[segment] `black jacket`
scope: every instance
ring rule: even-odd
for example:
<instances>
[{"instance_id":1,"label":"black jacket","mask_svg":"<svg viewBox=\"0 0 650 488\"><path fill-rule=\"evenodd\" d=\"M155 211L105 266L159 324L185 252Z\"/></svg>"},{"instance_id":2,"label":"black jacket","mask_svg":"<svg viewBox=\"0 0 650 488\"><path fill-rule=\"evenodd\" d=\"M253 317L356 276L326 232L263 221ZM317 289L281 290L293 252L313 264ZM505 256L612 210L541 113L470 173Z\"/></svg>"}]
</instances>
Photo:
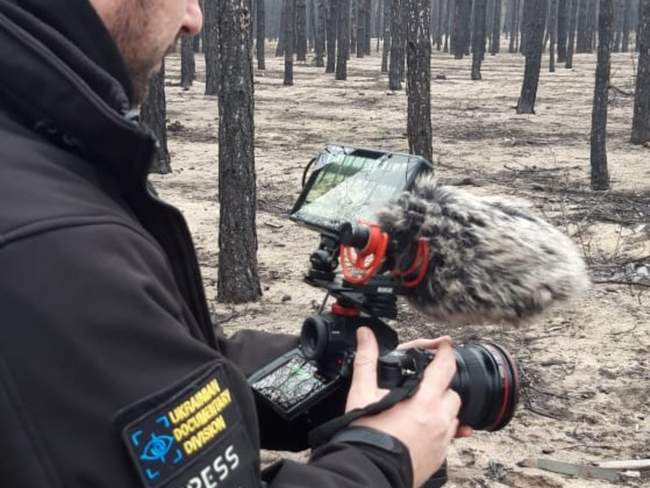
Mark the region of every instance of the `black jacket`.
<instances>
[{"instance_id":1,"label":"black jacket","mask_svg":"<svg viewBox=\"0 0 650 488\"><path fill-rule=\"evenodd\" d=\"M0 0L0 433L0 486L126 488L141 486L206 487L259 486L259 448L305 448L305 427L288 430L256 403L244 377L296 343L294 338L247 331L227 340L215 336L208 312L198 265L186 223L178 210L146 192L146 178L156 143L149 133L128 117L130 89L126 70L112 41L87 0ZM330 443L316 450L307 465L285 461L263 475L271 487L308 486L312 487L411 486L409 453L396 454L358 443Z\"/></svg>"}]
</instances>

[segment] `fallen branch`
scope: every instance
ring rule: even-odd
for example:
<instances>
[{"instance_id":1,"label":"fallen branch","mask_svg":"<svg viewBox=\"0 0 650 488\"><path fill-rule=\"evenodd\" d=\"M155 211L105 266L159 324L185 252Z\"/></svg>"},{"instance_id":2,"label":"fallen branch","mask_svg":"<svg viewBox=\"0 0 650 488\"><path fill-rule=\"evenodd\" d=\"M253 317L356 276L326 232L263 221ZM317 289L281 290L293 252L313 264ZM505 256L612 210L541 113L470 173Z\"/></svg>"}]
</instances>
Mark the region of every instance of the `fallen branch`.
<instances>
[{"instance_id":1,"label":"fallen branch","mask_svg":"<svg viewBox=\"0 0 650 488\"><path fill-rule=\"evenodd\" d=\"M631 328L624 330L616 332L612 332L608 335L615 336L622 335L630 333L634 331L637 327L638 323L635 323Z\"/></svg>"},{"instance_id":2,"label":"fallen branch","mask_svg":"<svg viewBox=\"0 0 650 488\"><path fill-rule=\"evenodd\" d=\"M601 468L619 470L637 470L641 471L646 470L650 470L650 459L643 459L639 460L628 460L612 461L600 462L596 465Z\"/></svg>"},{"instance_id":3,"label":"fallen branch","mask_svg":"<svg viewBox=\"0 0 650 488\"><path fill-rule=\"evenodd\" d=\"M588 479L596 479L614 482L621 481L621 475L615 471L594 466L576 464L540 458L536 459L527 459L517 463L521 467L527 467L536 468L555 473Z\"/></svg>"},{"instance_id":4,"label":"fallen branch","mask_svg":"<svg viewBox=\"0 0 650 488\"><path fill-rule=\"evenodd\" d=\"M610 84L609 87L609 88L622 95L629 97L633 97L634 95L634 93L625 91L615 86Z\"/></svg>"},{"instance_id":5,"label":"fallen branch","mask_svg":"<svg viewBox=\"0 0 650 488\"><path fill-rule=\"evenodd\" d=\"M616 284L621 285L638 286L643 287L650 288L650 284L641 282L637 282L622 280L594 280L593 283L596 284Z\"/></svg>"},{"instance_id":6,"label":"fallen branch","mask_svg":"<svg viewBox=\"0 0 650 488\"><path fill-rule=\"evenodd\" d=\"M531 404L528 404L523 407L527 410L538 415L559 421L564 420L562 417L546 412L543 411L538 409Z\"/></svg>"}]
</instances>

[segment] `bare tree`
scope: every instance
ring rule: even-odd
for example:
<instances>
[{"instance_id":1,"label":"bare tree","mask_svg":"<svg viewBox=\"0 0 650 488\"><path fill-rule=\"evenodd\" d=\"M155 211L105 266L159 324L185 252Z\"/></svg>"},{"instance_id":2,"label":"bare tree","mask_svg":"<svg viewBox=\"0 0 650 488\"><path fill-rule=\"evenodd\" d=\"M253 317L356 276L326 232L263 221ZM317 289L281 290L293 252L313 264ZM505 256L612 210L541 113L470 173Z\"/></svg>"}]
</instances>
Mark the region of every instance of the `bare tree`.
<instances>
[{"instance_id":1,"label":"bare tree","mask_svg":"<svg viewBox=\"0 0 650 488\"><path fill-rule=\"evenodd\" d=\"M336 48L338 29L338 0L329 0L328 8L327 25L327 58L326 73L334 73L336 64Z\"/></svg>"},{"instance_id":2,"label":"bare tree","mask_svg":"<svg viewBox=\"0 0 650 488\"><path fill-rule=\"evenodd\" d=\"M366 42L366 16L371 13L365 9L368 7L366 0L358 0L357 3L358 7L357 12L357 23L356 27L357 39L357 45L356 54L358 58L363 58L366 53L365 40Z\"/></svg>"},{"instance_id":3,"label":"bare tree","mask_svg":"<svg viewBox=\"0 0 650 488\"><path fill-rule=\"evenodd\" d=\"M569 0L569 21L568 32L567 51L567 55L565 65L565 69L571 69L573 66L573 58L575 50L575 42L576 32L577 18L578 4L579 0Z\"/></svg>"},{"instance_id":4,"label":"bare tree","mask_svg":"<svg viewBox=\"0 0 650 488\"><path fill-rule=\"evenodd\" d=\"M637 33L639 48L639 58L638 62L632 130L631 142L637 144L642 144L650 141L650 0L641 0L639 11L639 28Z\"/></svg>"},{"instance_id":5,"label":"bare tree","mask_svg":"<svg viewBox=\"0 0 650 488\"><path fill-rule=\"evenodd\" d=\"M578 0L579 4L578 9L577 40L575 52L578 53L587 53L592 52L592 46L589 26L590 10L591 4L590 0Z\"/></svg>"},{"instance_id":6,"label":"bare tree","mask_svg":"<svg viewBox=\"0 0 650 488\"><path fill-rule=\"evenodd\" d=\"M623 18L622 35L622 41L621 52L628 52L629 48L630 27L632 10L631 5L632 4L631 0L625 0L624 5L623 13L622 14Z\"/></svg>"},{"instance_id":7,"label":"bare tree","mask_svg":"<svg viewBox=\"0 0 650 488\"><path fill-rule=\"evenodd\" d=\"M258 273L257 253L258 245L256 230L256 182L254 148L254 99L251 14L251 0L218 0L219 10L219 42L221 70L219 97L219 201L220 205L218 283L218 297L220 301L238 303L257 300L262 294Z\"/></svg>"},{"instance_id":8,"label":"bare tree","mask_svg":"<svg viewBox=\"0 0 650 488\"><path fill-rule=\"evenodd\" d=\"M558 0L550 0L550 4L548 22L548 32L550 44L549 45L549 72L555 72L556 50L558 24Z\"/></svg>"},{"instance_id":9,"label":"bare tree","mask_svg":"<svg viewBox=\"0 0 650 488\"><path fill-rule=\"evenodd\" d=\"M453 28L451 42L451 51L456 59L462 59L467 50L470 41L471 31L472 0L456 0L455 5L455 10L453 19Z\"/></svg>"},{"instance_id":10,"label":"bare tree","mask_svg":"<svg viewBox=\"0 0 650 488\"><path fill-rule=\"evenodd\" d=\"M613 25L614 21L613 0L600 0L600 10L598 20L598 36L599 40L595 87L593 104L591 138L591 189L596 190L609 190L609 178L607 160L607 117L608 93L610 74L610 45L612 38Z\"/></svg>"},{"instance_id":11,"label":"bare tree","mask_svg":"<svg viewBox=\"0 0 650 488\"><path fill-rule=\"evenodd\" d=\"M293 85L293 65L295 42L295 0L283 0L283 9L285 13L284 36L284 79L283 83L285 86L289 86Z\"/></svg>"},{"instance_id":12,"label":"bare tree","mask_svg":"<svg viewBox=\"0 0 650 488\"><path fill-rule=\"evenodd\" d=\"M404 0L406 4L407 24L407 80L408 106L407 129L410 152L421 156L429 161L432 161L431 91L431 56L430 25L431 7L430 0Z\"/></svg>"},{"instance_id":13,"label":"bare tree","mask_svg":"<svg viewBox=\"0 0 650 488\"><path fill-rule=\"evenodd\" d=\"M350 49L350 0L338 0L337 52L335 79L338 80L347 80L347 61L349 57Z\"/></svg>"},{"instance_id":14,"label":"bare tree","mask_svg":"<svg viewBox=\"0 0 650 488\"><path fill-rule=\"evenodd\" d=\"M510 31L509 47L508 52L513 53L517 52L517 39L519 30L520 16L520 0L511 0L511 6Z\"/></svg>"},{"instance_id":15,"label":"bare tree","mask_svg":"<svg viewBox=\"0 0 650 488\"><path fill-rule=\"evenodd\" d=\"M265 4L266 0L257 0L257 21L256 54L259 70L265 70L265 49L266 27L266 11Z\"/></svg>"},{"instance_id":16,"label":"bare tree","mask_svg":"<svg viewBox=\"0 0 650 488\"><path fill-rule=\"evenodd\" d=\"M558 0L558 10L557 33L557 62L562 64L566 62L569 13L570 0Z\"/></svg>"},{"instance_id":17,"label":"bare tree","mask_svg":"<svg viewBox=\"0 0 650 488\"><path fill-rule=\"evenodd\" d=\"M447 0L437 0L436 5L436 34L434 39L435 41L437 51L441 51L443 43L444 30L446 15L446 10Z\"/></svg>"},{"instance_id":18,"label":"bare tree","mask_svg":"<svg viewBox=\"0 0 650 488\"><path fill-rule=\"evenodd\" d=\"M186 90L190 88L195 78L196 69L195 64L193 40L194 36L188 35L181 35L181 86Z\"/></svg>"},{"instance_id":19,"label":"bare tree","mask_svg":"<svg viewBox=\"0 0 650 488\"><path fill-rule=\"evenodd\" d=\"M526 60L524 77L521 94L518 102L516 110L518 114L533 113L537 94L543 47L546 14L547 12L547 0L525 0L524 8L526 12L525 16L526 20L525 27L526 31L525 40L525 53Z\"/></svg>"},{"instance_id":20,"label":"bare tree","mask_svg":"<svg viewBox=\"0 0 650 488\"><path fill-rule=\"evenodd\" d=\"M295 50L297 61L306 61L307 46L306 23L306 0L294 0L295 38Z\"/></svg>"},{"instance_id":21,"label":"bare tree","mask_svg":"<svg viewBox=\"0 0 650 488\"><path fill-rule=\"evenodd\" d=\"M327 23L327 9L326 0L317 0L315 6L316 13L315 30L315 41L314 45L315 55L315 63L316 67L324 67L325 46Z\"/></svg>"},{"instance_id":22,"label":"bare tree","mask_svg":"<svg viewBox=\"0 0 650 488\"><path fill-rule=\"evenodd\" d=\"M286 35L286 24L288 20L287 18L286 3L284 0L281 0L280 17L278 37L278 42L276 47L275 56L278 57L284 56L285 51Z\"/></svg>"},{"instance_id":23,"label":"bare tree","mask_svg":"<svg viewBox=\"0 0 650 488\"><path fill-rule=\"evenodd\" d=\"M391 44L389 68L389 90L401 90L401 74L404 55L404 40L402 28L401 16L402 0L392 0L391 11Z\"/></svg>"},{"instance_id":24,"label":"bare tree","mask_svg":"<svg viewBox=\"0 0 650 488\"><path fill-rule=\"evenodd\" d=\"M444 39L443 52L447 53L450 52L450 38L453 27L452 21L453 13L455 10L455 0L447 0L447 4L445 20L444 35Z\"/></svg>"},{"instance_id":25,"label":"bare tree","mask_svg":"<svg viewBox=\"0 0 650 488\"><path fill-rule=\"evenodd\" d=\"M492 32L490 48L490 52L493 56L500 52L501 32L502 3L502 0L494 0L492 23Z\"/></svg>"},{"instance_id":26,"label":"bare tree","mask_svg":"<svg viewBox=\"0 0 650 488\"><path fill-rule=\"evenodd\" d=\"M204 27L203 31L204 41L204 51L206 70L206 82L205 95L217 95L219 87L219 58L218 31L219 27L218 18L218 0L204 0Z\"/></svg>"},{"instance_id":27,"label":"bare tree","mask_svg":"<svg viewBox=\"0 0 650 488\"><path fill-rule=\"evenodd\" d=\"M379 0L384 2L383 13L384 22L383 25L383 38L384 40L382 50L382 57L381 72L384 73L388 72L388 62L391 49L391 38L392 0Z\"/></svg>"},{"instance_id":28,"label":"bare tree","mask_svg":"<svg viewBox=\"0 0 650 488\"><path fill-rule=\"evenodd\" d=\"M163 61L160 72L153 76L150 81L147 95L141 107L140 117L143 124L150 128L157 140L157 156L152 164L150 171L155 173L166 174L171 172L170 156L167 143L166 118L165 77L165 66Z\"/></svg>"},{"instance_id":29,"label":"bare tree","mask_svg":"<svg viewBox=\"0 0 650 488\"><path fill-rule=\"evenodd\" d=\"M481 80L481 64L484 58L486 42L486 25L487 9L486 0L474 0L473 27L472 47L473 53L471 76L471 80Z\"/></svg>"}]
</instances>

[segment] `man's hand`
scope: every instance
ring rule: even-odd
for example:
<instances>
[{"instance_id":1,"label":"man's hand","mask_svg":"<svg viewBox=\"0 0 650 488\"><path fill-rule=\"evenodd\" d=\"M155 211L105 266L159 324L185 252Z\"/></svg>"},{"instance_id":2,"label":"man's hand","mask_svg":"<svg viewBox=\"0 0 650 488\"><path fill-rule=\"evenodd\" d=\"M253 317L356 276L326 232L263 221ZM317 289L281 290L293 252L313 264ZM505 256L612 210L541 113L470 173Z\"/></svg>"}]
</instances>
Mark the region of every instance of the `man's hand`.
<instances>
[{"instance_id":1,"label":"man's hand","mask_svg":"<svg viewBox=\"0 0 650 488\"><path fill-rule=\"evenodd\" d=\"M436 357L427 368L418 390L414 396L377 415L358 419L352 424L372 428L389 434L403 442L409 450L413 466L414 486L419 488L445 461L448 446L454 437L471 435L471 429L464 427L460 431L457 417L461 404L459 395L448 388L456 370L456 364L449 336L431 341L417 341L404 346L437 349ZM362 326L357 333L357 351L354 363L352 381L347 401L346 411L364 407L381 399L388 392L377 387L377 364L379 353L377 342L371 330Z\"/></svg>"}]
</instances>

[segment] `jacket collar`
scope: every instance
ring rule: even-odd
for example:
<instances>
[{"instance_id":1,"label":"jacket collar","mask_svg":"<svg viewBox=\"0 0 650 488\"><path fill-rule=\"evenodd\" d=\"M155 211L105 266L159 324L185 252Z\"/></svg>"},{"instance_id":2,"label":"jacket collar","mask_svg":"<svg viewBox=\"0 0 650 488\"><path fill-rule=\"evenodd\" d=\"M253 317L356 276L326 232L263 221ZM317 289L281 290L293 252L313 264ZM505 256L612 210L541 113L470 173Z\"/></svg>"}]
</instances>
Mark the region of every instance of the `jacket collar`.
<instances>
[{"instance_id":1,"label":"jacket collar","mask_svg":"<svg viewBox=\"0 0 650 488\"><path fill-rule=\"evenodd\" d=\"M129 114L129 97L130 85L122 60L101 21L86 0L0 0L0 100L12 105L28 128L44 134L112 173L122 188L143 185L156 142Z\"/></svg>"},{"instance_id":2,"label":"jacket collar","mask_svg":"<svg viewBox=\"0 0 650 488\"><path fill-rule=\"evenodd\" d=\"M109 33L88 0L3 0L3 3L12 4L27 12L44 24L55 30L78 48L99 68L112 76L123 88L127 97L131 99L132 89L127 70L117 49Z\"/></svg>"}]
</instances>

